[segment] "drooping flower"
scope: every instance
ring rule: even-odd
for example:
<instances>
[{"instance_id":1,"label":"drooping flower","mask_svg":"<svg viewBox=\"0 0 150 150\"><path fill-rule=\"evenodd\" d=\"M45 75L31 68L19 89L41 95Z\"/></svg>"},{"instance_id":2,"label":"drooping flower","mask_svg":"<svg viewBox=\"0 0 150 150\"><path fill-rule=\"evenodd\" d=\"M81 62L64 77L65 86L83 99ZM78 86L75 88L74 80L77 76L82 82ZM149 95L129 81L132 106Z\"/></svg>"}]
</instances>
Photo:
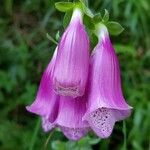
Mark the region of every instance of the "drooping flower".
<instances>
[{"instance_id":1,"label":"drooping flower","mask_svg":"<svg viewBox=\"0 0 150 150\"><path fill-rule=\"evenodd\" d=\"M88 132L89 126L87 122L86 121L82 121L82 118L85 113L86 109L86 102L85 97L80 97L73 99L75 98L60 96L60 105L58 115L56 122L57 125L68 139L73 140L78 140L82 137Z\"/></svg>"},{"instance_id":2,"label":"drooping flower","mask_svg":"<svg viewBox=\"0 0 150 150\"><path fill-rule=\"evenodd\" d=\"M88 129L88 125L86 121L82 121L82 118L85 113L86 109L86 102L84 97L81 97L75 98L57 95L54 90L52 84L52 80L55 62L57 53L57 49L56 49L52 59L45 70L42 77L35 101L29 106L26 107L27 110L32 113L36 114L40 116L42 120L42 127L45 132L49 131L53 128L56 127L60 128L66 137L72 140L77 140L79 139L87 133Z\"/></svg>"},{"instance_id":3,"label":"drooping flower","mask_svg":"<svg viewBox=\"0 0 150 150\"><path fill-rule=\"evenodd\" d=\"M84 29L84 27L82 21L82 14L80 10L79 9L75 9L72 16L71 20L67 28L63 34L60 41L58 45L58 53L56 58L56 62L54 71L54 75L53 82L55 90L58 94L65 96L70 96L75 98L76 97L81 96L84 94L85 88L87 82L89 63L89 43L87 35Z\"/></svg>"},{"instance_id":4,"label":"drooping flower","mask_svg":"<svg viewBox=\"0 0 150 150\"><path fill-rule=\"evenodd\" d=\"M41 116L42 118L42 126L45 132L46 131L47 131L54 127L54 123L56 119L58 113L59 105L59 96L54 92L52 84L52 76L55 62L57 51L57 47L52 58L52 59L45 70L41 79L40 85L38 90L37 95L34 102L29 106L26 107L26 108L29 112L34 113Z\"/></svg>"},{"instance_id":5,"label":"drooping flower","mask_svg":"<svg viewBox=\"0 0 150 150\"><path fill-rule=\"evenodd\" d=\"M112 132L115 122L124 119L130 115L131 107L126 103L124 98L122 94L121 86L120 73L118 61L117 57L111 43L107 29L104 25L100 25L98 35L99 41L92 54L90 62L90 75L89 79L88 98L88 102L87 111L84 117L83 116L83 120L87 120L90 126L96 134L102 138L107 138Z\"/></svg>"}]
</instances>

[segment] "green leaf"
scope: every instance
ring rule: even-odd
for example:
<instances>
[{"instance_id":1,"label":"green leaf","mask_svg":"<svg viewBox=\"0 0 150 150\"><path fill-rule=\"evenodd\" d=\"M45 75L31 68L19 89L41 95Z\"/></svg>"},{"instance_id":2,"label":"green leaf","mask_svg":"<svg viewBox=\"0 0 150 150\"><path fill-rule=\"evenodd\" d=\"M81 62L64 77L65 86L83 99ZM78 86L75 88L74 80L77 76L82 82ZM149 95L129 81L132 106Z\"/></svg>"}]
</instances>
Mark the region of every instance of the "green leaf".
<instances>
[{"instance_id":1,"label":"green leaf","mask_svg":"<svg viewBox=\"0 0 150 150\"><path fill-rule=\"evenodd\" d=\"M67 13L66 11L63 21L63 27L66 28L70 21L72 15L72 11L68 11Z\"/></svg>"},{"instance_id":2,"label":"green leaf","mask_svg":"<svg viewBox=\"0 0 150 150\"><path fill-rule=\"evenodd\" d=\"M92 20L93 19L88 16L89 15L84 15L83 21L85 26L89 28L90 30L94 30L95 28L95 26Z\"/></svg>"},{"instance_id":3,"label":"green leaf","mask_svg":"<svg viewBox=\"0 0 150 150\"><path fill-rule=\"evenodd\" d=\"M118 23L113 21L111 21L106 24L106 25L110 34L113 35L119 35L122 31L123 33L124 28Z\"/></svg>"},{"instance_id":4,"label":"green leaf","mask_svg":"<svg viewBox=\"0 0 150 150\"><path fill-rule=\"evenodd\" d=\"M96 23L100 22L102 19L101 13L97 13L93 18L93 21Z\"/></svg>"},{"instance_id":5,"label":"green leaf","mask_svg":"<svg viewBox=\"0 0 150 150\"><path fill-rule=\"evenodd\" d=\"M84 13L88 16L92 18L93 18L94 15L93 14L89 8L84 4L83 0L79 0L81 3L82 8Z\"/></svg>"},{"instance_id":6,"label":"green leaf","mask_svg":"<svg viewBox=\"0 0 150 150\"><path fill-rule=\"evenodd\" d=\"M135 50L136 52L135 48L130 45L116 44L113 45L116 51L116 53L124 53L134 56L135 54Z\"/></svg>"},{"instance_id":7,"label":"green leaf","mask_svg":"<svg viewBox=\"0 0 150 150\"><path fill-rule=\"evenodd\" d=\"M89 143L91 144L89 145L94 145L100 142L102 140L99 138L93 138L95 139L90 139Z\"/></svg>"},{"instance_id":8,"label":"green leaf","mask_svg":"<svg viewBox=\"0 0 150 150\"><path fill-rule=\"evenodd\" d=\"M89 8L85 6L83 10L84 10L84 13L90 17L93 17L93 14Z\"/></svg>"},{"instance_id":9,"label":"green leaf","mask_svg":"<svg viewBox=\"0 0 150 150\"><path fill-rule=\"evenodd\" d=\"M47 33L46 35L48 39L57 45L58 44L56 40L51 36Z\"/></svg>"},{"instance_id":10,"label":"green leaf","mask_svg":"<svg viewBox=\"0 0 150 150\"><path fill-rule=\"evenodd\" d=\"M56 3L55 4L55 8L60 11L62 12L66 12L72 9L73 9L74 5L74 3L70 2L58 2Z\"/></svg>"},{"instance_id":11,"label":"green leaf","mask_svg":"<svg viewBox=\"0 0 150 150\"><path fill-rule=\"evenodd\" d=\"M105 8L105 13L102 19L103 21L104 22L108 22L109 18L109 13Z\"/></svg>"},{"instance_id":12,"label":"green leaf","mask_svg":"<svg viewBox=\"0 0 150 150\"><path fill-rule=\"evenodd\" d=\"M90 45L93 50L94 48L98 42L98 40L97 36L93 33L91 33L90 36Z\"/></svg>"},{"instance_id":13,"label":"green leaf","mask_svg":"<svg viewBox=\"0 0 150 150\"><path fill-rule=\"evenodd\" d=\"M58 41L60 37L60 32L58 30L55 36L55 39Z\"/></svg>"}]
</instances>

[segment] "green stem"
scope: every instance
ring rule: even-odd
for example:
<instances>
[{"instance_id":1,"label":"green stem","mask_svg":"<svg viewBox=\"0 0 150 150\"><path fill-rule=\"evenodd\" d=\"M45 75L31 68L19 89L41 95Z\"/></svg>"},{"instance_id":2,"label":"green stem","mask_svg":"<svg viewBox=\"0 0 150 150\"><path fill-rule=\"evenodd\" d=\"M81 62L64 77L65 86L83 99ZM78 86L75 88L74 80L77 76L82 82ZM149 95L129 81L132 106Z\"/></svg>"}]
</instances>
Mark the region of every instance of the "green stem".
<instances>
[{"instance_id":1,"label":"green stem","mask_svg":"<svg viewBox=\"0 0 150 150\"><path fill-rule=\"evenodd\" d=\"M126 123L127 122L123 121L123 128L124 140L123 150L127 150L127 142L126 129Z\"/></svg>"},{"instance_id":2,"label":"green stem","mask_svg":"<svg viewBox=\"0 0 150 150\"><path fill-rule=\"evenodd\" d=\"M48 149L47 148L47 146L53 133L53 132L52 130L49 134L48 138L47 138L45 143L44 146L44 150Z\"/></svg>"},{"instance_id":3,"label":"green stem","mask_svg":"<svg viewBox=\"0 0 150 150\"><path fill-rule=\"evenodd\" d=\"M49 40L53 42L53 43L57 45L58 43L54 38L47 33L46 35Z\"/></svg>"},{"instance_id":4,"label":"green stem","mask_svg":"<svg viewBox=\"0 0 150 150\"><path fill-rule=\"evenodd\" d=\"M36 138L40 127L40 119L38 118L35 129L34 130L33 135L31 139L31 144L30 142L29 150L33 150L35 142L36 142Z\"/></svg>"},{"instance_id":5,"label":"green stem","mask_svg":"<svg viewBox=\"0 0 150 150\"><path fill-rule=\"evenodd\" d=\"M88 0L84 0L85 5L88 7L89 3L88 5Z\"/></svg>"}]
</instances>

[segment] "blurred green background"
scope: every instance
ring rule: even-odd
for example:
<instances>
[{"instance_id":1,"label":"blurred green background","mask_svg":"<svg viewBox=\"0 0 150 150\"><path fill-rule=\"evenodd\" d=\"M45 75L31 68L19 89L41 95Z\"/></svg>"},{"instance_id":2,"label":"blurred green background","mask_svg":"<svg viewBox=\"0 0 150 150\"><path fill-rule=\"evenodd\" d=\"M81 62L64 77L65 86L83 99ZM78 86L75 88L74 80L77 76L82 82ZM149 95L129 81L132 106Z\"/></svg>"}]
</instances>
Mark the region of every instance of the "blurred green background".
<instances>
[{"instance_id":1,"label":"blurred green background","mask_svg":"<svg viewBox=\"0 0 150 150\"><path fill-rule=\"evenodd\" d=\"M122 80L123 92L129 104L134 107L132 114L125 122L117 122L110 138L103 140L99 139L95 135L91 133L77 142L68 141L58 130L50 133L43 133L38 117L29 113L25 110L25 106L31 103L34 99L39 82L43 71L50 59L56 45L46 38L46 33L48 33L55 38L55 35L59 29L61 35L63 29L62 24L63 14L54 9L54 3L57 1L47 0L1 0L0 3L0 150L71 150L110 150L146 150L150 149L150 69L150 0L89 0L89 6L92 10L97 12L101 10L108 9L110 13L111 20L118 21L124 26L125 30L122 34L116 37L111 37L119 59L120 63Z\"/></svg>"}]
</instances>

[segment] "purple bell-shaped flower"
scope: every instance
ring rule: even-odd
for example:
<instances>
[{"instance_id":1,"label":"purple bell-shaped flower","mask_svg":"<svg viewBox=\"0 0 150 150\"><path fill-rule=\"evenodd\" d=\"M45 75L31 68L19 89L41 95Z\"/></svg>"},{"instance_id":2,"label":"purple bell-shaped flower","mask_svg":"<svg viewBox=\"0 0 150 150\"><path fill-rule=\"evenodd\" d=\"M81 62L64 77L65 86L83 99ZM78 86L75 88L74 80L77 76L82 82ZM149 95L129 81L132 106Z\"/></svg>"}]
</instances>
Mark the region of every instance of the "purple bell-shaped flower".
<instances>
[{"instance_id":1,"label":"purple bell-shaped flower","mask_svg":"<svg viewBox=\"0 0 150 150\"><path fill-rule=\"evenodd\" d=\"M118 60L114 50L111 43L107 29L104 25L100 25L100 27L98 31L98 35L99 41L93 52L91 56L90 63L89 83L88 94L88 100L87 111L83 119L84 120L88 121L88 122L90 126L97 135L102 138L107 138L112 133L113 127L116 121L122 120L129 116L130 114L131 107L126 103L122 93L121 86L120 73Z\"/></svg>"},{"instance_id":2,"label":"purple bell-shaped flower","mask_svg":"<svg viewBox=\"0 0 150 150\"><path fill-rule=\"evenodd\" d=\"M71 20L68 26L62 36L60 41L58 45L58 51L55 65L53 81L54 88L57 93L64 96L70 96L74 98L80 96L82 96L84 93L87 81L89 65L89 42L88 37L85 31L84 26L82 22L82 14L80 10L79 9L75 9L72 16Z\"/></svg>"}]
</instances>

